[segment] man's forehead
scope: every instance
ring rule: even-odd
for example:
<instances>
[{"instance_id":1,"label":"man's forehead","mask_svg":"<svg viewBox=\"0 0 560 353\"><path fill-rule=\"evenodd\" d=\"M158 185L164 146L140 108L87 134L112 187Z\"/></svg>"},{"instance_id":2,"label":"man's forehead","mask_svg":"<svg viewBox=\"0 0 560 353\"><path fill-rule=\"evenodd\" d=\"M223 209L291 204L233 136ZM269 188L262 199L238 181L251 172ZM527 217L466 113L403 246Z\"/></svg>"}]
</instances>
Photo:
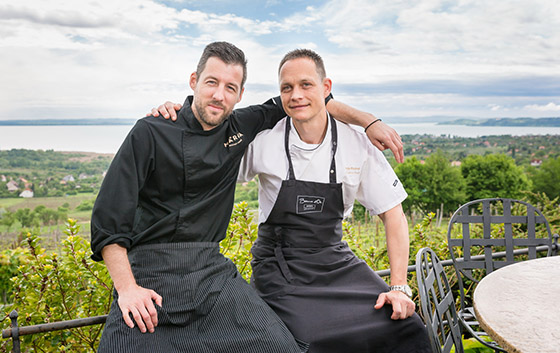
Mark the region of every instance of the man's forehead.
<instances>
[{"instance_id":1,"label":"man's forehead","mask_svg":"<svg viewBox=\"0 0 560 353\"><path fill-rule=\"evenodd\" d=\"M315 80L319 79L319 77L316 66L313 60L306 58L297 58L286 61L282 66L279 73L279 81L282 82L288 80L302 81L309 80Z\"/></svg>"},{"instance_id":2,"label":"man's forehead","mask_svg":"<svg viewBox=\"0 0 560 353\"><path fill-rule=\"evenodd\" d=\"M200 74L200 78L211 77L217 78L223 80L234 81L240 86L243 78L243 69L242 65L236 63L228 64L223 61L217 57L210 57L207 62L203 70Z\"/></svg>"}]
</instances>

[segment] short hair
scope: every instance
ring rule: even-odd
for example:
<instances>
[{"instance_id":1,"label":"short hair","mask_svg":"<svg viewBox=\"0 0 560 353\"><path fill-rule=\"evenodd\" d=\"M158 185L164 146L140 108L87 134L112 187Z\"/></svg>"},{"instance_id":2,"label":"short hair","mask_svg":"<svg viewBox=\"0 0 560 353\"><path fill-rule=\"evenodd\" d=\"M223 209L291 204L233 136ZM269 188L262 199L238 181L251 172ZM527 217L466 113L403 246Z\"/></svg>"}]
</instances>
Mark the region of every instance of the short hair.
<instances>
[{"instance_id":1,"label":"short hair","mask_svg":"<svg viewBox=\"0 0 560 353\"><path fill-rule=\"evenodd\" d=\"M323 80L326 76L326 72L323 60L320 55L312 50L308 49L296 49L287 53L282 59L279 65L278 74L279 74L282 67L286 62L292 60L300 58L307 58L311 60L315 63L316 70L321 80Z\"/></svg>"},{"instance_id":2,"label":"short hair","mask_svg":"<svg viewBox=\"0 0 560 353\"><path fill-rule=\"evenodd\" d=\"M198 79L204 70L208 59L212 57L216 57L227 64L236 64L242 66L243 70L243 76L241 84L241 88L243 88L247 78L247 61L244 52L231 43L223 41L221 42L214 42L207 45L204 50L198 63L196 73Z\"/></svg>"}]
</instances>

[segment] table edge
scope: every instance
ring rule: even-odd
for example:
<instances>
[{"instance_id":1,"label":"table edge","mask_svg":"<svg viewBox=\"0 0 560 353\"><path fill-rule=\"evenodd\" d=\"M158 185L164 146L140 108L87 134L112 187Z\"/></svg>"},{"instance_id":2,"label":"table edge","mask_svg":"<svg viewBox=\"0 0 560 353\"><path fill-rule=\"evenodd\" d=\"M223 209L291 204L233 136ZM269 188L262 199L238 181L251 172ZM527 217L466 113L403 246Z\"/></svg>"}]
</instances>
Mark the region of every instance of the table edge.
<instances>
[{"instance_id":1,"label":"table edge","mask_svg":"<svg viewBox=\"0 0 560 353\"><path fill-rule=\"evenodd\" d=\"M521 353L523 352L515 347L505 339L495 332L486 322L483 317L478 310L477 306L475 301L473 301L473 306L476 318L481 328L503 349L510 353Z\"/></svg>"}]
</instances>

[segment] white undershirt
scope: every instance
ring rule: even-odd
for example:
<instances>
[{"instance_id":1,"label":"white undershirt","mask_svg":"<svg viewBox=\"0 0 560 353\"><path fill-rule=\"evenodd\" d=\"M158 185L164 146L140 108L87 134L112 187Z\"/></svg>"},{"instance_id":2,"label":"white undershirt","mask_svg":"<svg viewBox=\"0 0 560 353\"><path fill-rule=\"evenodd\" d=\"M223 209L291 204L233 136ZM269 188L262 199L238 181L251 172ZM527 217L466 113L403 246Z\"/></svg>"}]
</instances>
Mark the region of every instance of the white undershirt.
<instances>
[{"instance_id":1,"label":"white undershirt","mask_svg":"<svg viewBox=\"0 0 560 353\"><path fill-rule=\"evenodd\" d=\"M356 199L373 214L379 214L389 210L403 201L408 195L382 152L372 145L365 134L356 130L345 124L337 121L338 143L335 161L336 160L337 182L343 182L344 217L349 216ZM275 203L283 180L287 179L289 168L284 146L284 138L286 119L285 117L272 129L261 132L249 146L242 161L238 181L248 181L259 175L259 223L265 222ZM331 133L330 118L324 141L319 144L307 144L301 140L292 123L289 137L290 151L296 179L301 180L328 183L331 160Z\"/></svg>"}]
</instances>

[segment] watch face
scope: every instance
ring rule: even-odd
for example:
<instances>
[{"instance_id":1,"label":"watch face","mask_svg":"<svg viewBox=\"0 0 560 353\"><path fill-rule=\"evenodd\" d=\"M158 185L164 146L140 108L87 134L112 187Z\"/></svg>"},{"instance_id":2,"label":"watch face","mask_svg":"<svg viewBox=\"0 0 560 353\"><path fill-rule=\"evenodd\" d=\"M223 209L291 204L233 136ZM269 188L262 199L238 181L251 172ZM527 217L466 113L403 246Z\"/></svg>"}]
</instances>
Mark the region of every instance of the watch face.
<instances>
[{"instance_id":1,"label":"watch face","mask_svg":"<svg viewBox=\"0 0 560 353\"><path fill-rule=\"evenodd\" d=\"M409 286L407 284L405 287L404 285L404 290L406 295L410 297L412 297L412 292Z\"/></svg>"}]
</instances>

